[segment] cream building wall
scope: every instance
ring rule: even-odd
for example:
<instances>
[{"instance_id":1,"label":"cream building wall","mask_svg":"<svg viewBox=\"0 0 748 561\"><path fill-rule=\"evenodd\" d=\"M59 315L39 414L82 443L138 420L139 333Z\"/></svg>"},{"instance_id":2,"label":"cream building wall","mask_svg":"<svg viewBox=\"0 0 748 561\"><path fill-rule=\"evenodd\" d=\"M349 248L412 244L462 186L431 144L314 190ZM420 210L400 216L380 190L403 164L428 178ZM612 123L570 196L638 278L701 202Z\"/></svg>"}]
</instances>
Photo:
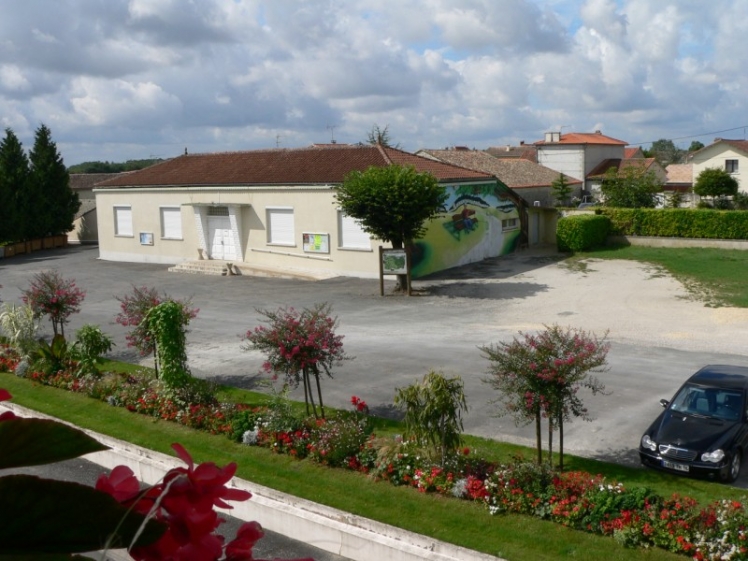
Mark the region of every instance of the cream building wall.
<instances>
[{"instance_id":1,"label":"cream building wall","mask_svg":"<svg viewBox=\"0 0 748 561\"><path fill-rule=\"evenodd\" d=\"M736 160L738 165L738 171L730 173L738 182L740 192L748 192L748 155L742 151L738 150L726 143L722 142L711 145L695 153L692 159L689 163L693 164L693 181L696 182L700 173L706 169L711 168L726 170L726 162L729 160Z\"/></svg>"},{"instance_id":2,"label":"cream building wall","mask_svg":"<svg viewBox=\"0 0 748 561\"><path fill-rule=\"evenodd\" d=\"M369 277L378 277L378 241L371 241L368 248L347 249L340 247L339 214L331 188L293 186L279 189L239 187L191 188L96 189L100 257L105 260L171 264L212 257L208 236L209 208L226 207L237 257L229 260L268 270L328 271L332 273ZM268 238L268 210L290 210L293 214L293 242L288 244L273 243ZM162 209L178 209L181 216L181 237L171 240L163 236ZM115 208L129 208L132 216L132 232L122 235L115 232ZM326 251L305 251L302 233L322 234L328 241Z\"/></svg>"}]
</instances>

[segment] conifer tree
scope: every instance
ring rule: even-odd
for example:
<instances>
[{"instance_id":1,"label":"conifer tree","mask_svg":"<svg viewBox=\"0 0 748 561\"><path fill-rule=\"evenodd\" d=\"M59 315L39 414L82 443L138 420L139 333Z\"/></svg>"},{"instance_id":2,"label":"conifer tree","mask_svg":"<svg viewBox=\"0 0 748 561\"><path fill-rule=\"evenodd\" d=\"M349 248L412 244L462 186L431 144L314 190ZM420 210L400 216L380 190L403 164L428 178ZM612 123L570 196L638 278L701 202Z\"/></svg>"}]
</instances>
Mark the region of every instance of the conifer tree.
<instances>
[{"instance_id":1,"label":"conifer tree","mask_svg":"<svg viewBox=\"0 0 748 561\"><path fill-rule=\"evenodd\" d=\"M29 174L29 162L20 142L11 129L7 127L5 137L0 144L0 242L16 241L24 238L23 228L26 221L23 217L23 210L20 203L20 196L25 190Z\"/></svg>"},{"instance_id":2,"label":"conifer tree","mask_svg":"<svg viewBox=\"0 0 748 561\"><path fill-rule=\"evenodd\" d=\"M49 128L42 124L36 131L34 146L29 156L30 164L30 179L28 189L28 193L32 196L36 210L36 218L29 229L29 237L42 237L48 235L63 234L73 229L73 221L80 206L79 196L71 191L69 174L55 144L52 140Z\"/></svg>"}]
</instances>

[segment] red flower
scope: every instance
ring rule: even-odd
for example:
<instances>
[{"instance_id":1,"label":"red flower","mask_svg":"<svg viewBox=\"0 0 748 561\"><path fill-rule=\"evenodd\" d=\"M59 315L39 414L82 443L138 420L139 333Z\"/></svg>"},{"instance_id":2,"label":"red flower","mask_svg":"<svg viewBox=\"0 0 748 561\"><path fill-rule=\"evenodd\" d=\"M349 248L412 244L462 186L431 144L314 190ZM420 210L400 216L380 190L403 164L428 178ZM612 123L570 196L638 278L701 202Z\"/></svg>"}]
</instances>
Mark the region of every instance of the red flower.
<instances>
[{"instance_id":1,"label":"red flower","mask_svg":"<svg viewBox=\"0 0 748 561\"><path fill-rule=\"evenodd\" d=\"M6 389L0 388L0 401L10 400L12 397L10 393ZM15 419L16 415L10 411L0 414L0 421Z\"/></svg>"},{"instance_id":2,"label":"red flower","mask_svg":"<svg viewBox=\"0 0 748 561\"><path fill-rule=\"evenodd\" d=\"M119 502L125 502L132 499L139 493L140 489L139 483L130 468L125 466L116 466L109 475L103 474L99 477L96 483L95 488L108 494L113 497Z\"/></svg>"}]
</instances>

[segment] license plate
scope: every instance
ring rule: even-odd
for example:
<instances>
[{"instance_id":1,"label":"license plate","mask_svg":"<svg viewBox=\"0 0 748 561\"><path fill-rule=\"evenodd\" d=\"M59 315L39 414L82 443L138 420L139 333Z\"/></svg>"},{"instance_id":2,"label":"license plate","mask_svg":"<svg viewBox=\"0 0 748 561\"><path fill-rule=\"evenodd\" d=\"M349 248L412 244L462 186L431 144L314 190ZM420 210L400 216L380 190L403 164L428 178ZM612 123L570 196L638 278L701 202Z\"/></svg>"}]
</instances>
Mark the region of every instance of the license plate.
<instances>
[{"instance_id":1,"label":"license plate","mask_svg":"<svg viewBox=\"0 0 748 561\"><path fill-rule=\"evenodd\" d=\"M689 472L690 466L685 464L671 462L663 459L662 463L663 467L677 471L684 472Z\"/></svg>"}]
</instances>

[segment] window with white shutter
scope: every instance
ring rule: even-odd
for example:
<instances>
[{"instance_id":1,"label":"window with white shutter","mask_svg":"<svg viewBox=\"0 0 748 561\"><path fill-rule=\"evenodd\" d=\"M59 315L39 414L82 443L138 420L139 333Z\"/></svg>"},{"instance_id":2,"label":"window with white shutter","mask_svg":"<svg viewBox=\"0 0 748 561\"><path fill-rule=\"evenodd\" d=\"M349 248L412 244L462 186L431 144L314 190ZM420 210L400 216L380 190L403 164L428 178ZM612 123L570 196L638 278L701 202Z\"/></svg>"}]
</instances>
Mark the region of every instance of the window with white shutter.
<instances>
[{"instance_id":1,"label":"window with white shutter","mask_svg":"<svg viewBox=\"0 0 748 561\"><path fill-rule=\"evenodd\" d=\"M342 211L338 211L339 248L344 249L360 249L371 250L371 244L369 234L364 231L360 221L352 217L345 215Z\"/></svg>"},{"instance_id":2,"label":"window with white shutter","mask_svg":"<svg viewBox=\"0 0 748 561\"><path fill-rule=\"evenodd\" d=\"M160 207L161 221L161 237L164 239L182 239L182 232L181 207Z\"/></svg>"},{"instance_id":3,"label":"window with white shutter","mask_svg":"<svg viewBox=\"0 0 748 561\"><path fill-rule=\"evenodd\" d=\"M273 244L295 246L294 213L292 208L266 208L267 221L268 243Z\"/></svg>"},{"instance_id":4,"label":"window with white shutter","mask_svg":"<svg viewBox=\"0 0 748 561\"><path fill-rule=\"evenodd\" d=\"M115 236L123 236L132 237L133 235L132 210L130 206L114 206Z\"/></svg>"}]
</instances>

